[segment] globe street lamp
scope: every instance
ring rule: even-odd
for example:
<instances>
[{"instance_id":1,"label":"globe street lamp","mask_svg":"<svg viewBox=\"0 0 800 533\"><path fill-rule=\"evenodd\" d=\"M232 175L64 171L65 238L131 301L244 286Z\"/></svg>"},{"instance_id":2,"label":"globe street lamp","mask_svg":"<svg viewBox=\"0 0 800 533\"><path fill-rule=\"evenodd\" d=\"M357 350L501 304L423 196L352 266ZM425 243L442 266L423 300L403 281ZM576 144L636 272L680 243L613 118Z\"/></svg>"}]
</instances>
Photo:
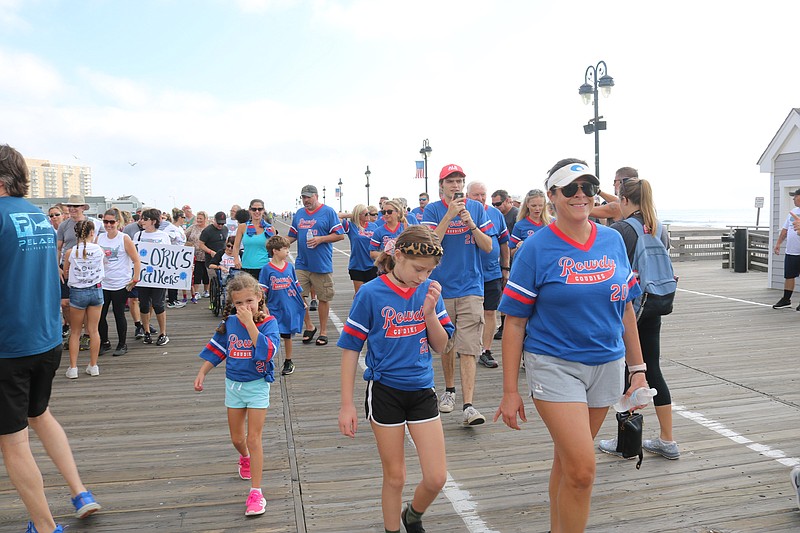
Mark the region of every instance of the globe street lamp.
<instances>
[{"instance_id":1,"label":"globe street lamp","mask_svg":"<svg viewBox=\"0 0 800 533\"><path fill-rule=\"evenodd\" d=\"M614 84L613 78L608 76L606 63L602 60L595 66L588 66L585 73L585 83L579 87L579 93L587 105L593 101L594 107L594 117L583 128L586 134L594 133L595 139L595 174L598 180L600 176L599 169L599 130L606 130L606 122L601 120L603 117L599 116L598 87L600 88L604 97L608 97Z\"/></svg>"},{"instance_id":2,"label":"globe street lamp","mask_svg":"<svg viewBox=\"0 0 800 533\"><path fill-rule=\"evenodd\" d=\"M423 156L424 164L425 193L428 194L428 157L432 150L429 144L429 139L423 140L423 145L419 152Z\"/></svg>"},{"instance_id":3,"label":"globe street lamp","mask_svg":"<svg viewBox=\"0 0 800 533\"><path fill-rule=\"evenodd\" d=\"M342 195L343 197L342 188L342 182L341 177L338 182L338 195L340 203L340 207L339 211L343 213L342 204Z\"/></svg>"},{"instance_id":4,"label":"globe street lamp","mask_svg":"<svg viewBox=\"0 0 800 533\"><path fill-rule=\"evenodd\" d=\"M367 165L365 174L366 178L366 185L365 185L367 192L367 205L368 207L370 202L369 197L369 188L370 186L369 179L371 175L371 171L369 170L369 166Z\"/></svg>"}]
</instances>

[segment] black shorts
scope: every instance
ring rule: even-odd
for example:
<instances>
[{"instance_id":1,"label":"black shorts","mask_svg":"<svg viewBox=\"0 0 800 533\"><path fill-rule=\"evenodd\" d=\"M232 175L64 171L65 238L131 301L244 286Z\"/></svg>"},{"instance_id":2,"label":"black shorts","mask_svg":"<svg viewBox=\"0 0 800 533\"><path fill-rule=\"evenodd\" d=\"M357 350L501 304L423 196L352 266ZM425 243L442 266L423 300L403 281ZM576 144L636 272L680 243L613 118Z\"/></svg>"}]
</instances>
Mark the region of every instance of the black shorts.
<instances>
[{"instance_id":1,"label":"black shorts","mask_svg":"<svg viewBox=\"0 0 800 533\"><path fill-rule=\"evenodd\" d=\"M784 264L784 279L793 279L800 276L800 255L792 255L786 254Z\"/></svg>"},{"instance_id":2,"label":"black shorts","mask_svg":"<svg viewBox=\"0 0 800 533\"><path fill-rule=\"evenodd\" d=\"M349 276L352 281L360 281L365 283L374 279L377 277L377 267L373 267L368 270L359 270L349 269Z\"/></svg>"},{"instance_id":3,"label":"black shorts","mask_svg":"<svg viewBox=\"0 0 800 533\"><path fill-rule=\"evenodd\" d=\"M139 303L140 312L147 315L150 311L151 305L157 315L165 312L165 301L167 289L162 287L138 287Z\"/></svg>"},{"instance_id":4,"label":"black shorts","mask_svg":"<svg viewBox=\"0 0 800 533\"><path fill-rule=\"evenodd\" d=\"M68 284L64 282L61 282L60 285L61 299L64 300L69 300L70 293Z\"/></svg>"},{"instance_id":5,"label":"black shorts","mask_svg":"<svg viewBox=\"0 0 800 533\"><path fill-rule=\"evenodd\" d=\"M502 277L495 280L484 282L484 294L483 309L487 311L494 311L498 308L502 294L503 288L503 280Z\"/></svg>"},{"instance_id":6,"label":"black shorts","mask_svg":"<svg viewBox=\"0 0 800 533\"><path fill-rule=\"evenodd\" d=\"M288 333L280 333L280 338L283 339L290 339L292 338L292 334Z\"/></svg>"},{"instance_id":7,"label":"black shorts","mask_svg":"<svg viewBox=\"0 0 800 533\"><path fill-rule=\"evenodd\" d=\"M400 426L407 424L428 422L439 418L438 402L435 390L431 388L413 391L405 391L390 387L374 381L369 381L367 386L365 402L366 418L376 424L382 426Z\"/></svg>"},{"instance_id":8,"label":"black shorts","mask_svg":"<svg viewBox=\"0 0 800 533\"><path fill-rule=\"evenodd\" d=\"M28 427L28 418L40 416L44 413L48 406L52 389L52 383L56 372L60 364L63 346L59 345L54 348L41 354L25 357L0 359L0 412L4 413L0 419L0 435L6 435L16 433Z\"/></svg>"}]
</instances>

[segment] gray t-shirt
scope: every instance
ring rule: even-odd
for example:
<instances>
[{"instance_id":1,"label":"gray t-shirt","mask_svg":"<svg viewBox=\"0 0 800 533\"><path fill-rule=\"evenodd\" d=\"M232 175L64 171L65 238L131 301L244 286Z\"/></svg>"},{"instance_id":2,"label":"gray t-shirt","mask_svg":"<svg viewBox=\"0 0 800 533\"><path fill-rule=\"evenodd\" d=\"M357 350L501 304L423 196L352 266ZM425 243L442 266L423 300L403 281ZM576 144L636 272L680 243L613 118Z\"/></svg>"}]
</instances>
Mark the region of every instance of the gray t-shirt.
<instances>
[{"instance_id":1,"label":"gray t-shirt","mask_svg":"<svg viewBox=\"0 0 800 533\"><path fill-rule=\"evenodd\" d=\"M126 234L133 239L139 231L143 229L138 225L138 222L134 221L124 227L122 231Z\"/></svg>"}]
</instances>

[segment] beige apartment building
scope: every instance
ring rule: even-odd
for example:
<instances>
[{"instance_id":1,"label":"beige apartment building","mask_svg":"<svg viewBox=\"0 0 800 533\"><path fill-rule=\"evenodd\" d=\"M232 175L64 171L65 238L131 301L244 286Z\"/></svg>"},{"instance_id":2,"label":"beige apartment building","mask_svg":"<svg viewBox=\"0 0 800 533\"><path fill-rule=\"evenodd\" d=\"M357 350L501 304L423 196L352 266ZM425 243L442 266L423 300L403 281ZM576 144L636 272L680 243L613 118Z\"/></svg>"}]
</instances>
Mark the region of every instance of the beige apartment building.
<instances>
[{"instance_id":1,"label":"beige apartment building","mask_svg":"<svg viewBox=\"0 0 800 533\"><path fill-rule=\"evenodd\" d=\"M35 198L46 198L67 197L72 194L91 195L92 191L92 180L91 167L53 163L47 160L25 158L30 172L30 188L28 197Z\"/></svg>"}]
</instances>

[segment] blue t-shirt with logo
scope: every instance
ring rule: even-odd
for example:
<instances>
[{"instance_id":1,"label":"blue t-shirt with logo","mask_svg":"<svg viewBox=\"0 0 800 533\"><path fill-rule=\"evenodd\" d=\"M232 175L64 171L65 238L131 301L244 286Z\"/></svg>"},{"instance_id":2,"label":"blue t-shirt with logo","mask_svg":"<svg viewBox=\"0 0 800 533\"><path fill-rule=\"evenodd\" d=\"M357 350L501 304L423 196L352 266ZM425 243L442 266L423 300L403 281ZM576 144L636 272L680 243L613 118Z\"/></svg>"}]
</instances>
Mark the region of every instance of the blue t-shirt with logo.
<instances>
[{"instance_id":1,"label":"blue t-shirt with logo","mask_svg":"<svg viewBox=\"0 0 800 533\"><path fill-rule=\"evenodd\" d=\"M60 284L56 251L56 234L46 214L25 199L7 196L0 198L0 272L4 272L5 280L0 285L0 299L7 311L0 322L0 358L18 358L41 354L54 348L61 343Z\"/></svg>"},{"instance_id":2,"label":"blue t-shirt with logo","mask_svg":"<svg viewBox=\"0 0 800 533\"><path fill-rule=\"evenodd\" d=\"M226 333L215 332L212 338L200 353L199 357L209 362L215 367L226 360L226 378L241 383L263 380L269 382L274 382L274 355L278 352L280 345L280 337L278 324L274 317L270 315L260 322L255 324L259 332L255 347L246 327L242 324L236 315L231 315L225 320Z\"/></svg>"},{"instance_id":3,"label":"blue t-shirt with logo","mask_svg":"<svg viewBox=\"0 0 800 533\"><path fill-rule=\"evenodd\" d=\"M443 298L456 298L469 295L484 296L484 283L479 249L469 228L457 215L450 222L442 242L444 253L441 262L431 275L431 279L437 280L441 284ZM490 236L494 235L496 231L492 222L487 215L483 205L479 202L466 198L465 207L469 212L473 222L484 233ZM449 206L442 200L427 205L424 211L422 224L434 230L447 212Z\"/></svg>"},{"instance_id":4,"label":"blue t-shirt with logo","mask_svg":"<svg viewBox=\"0 0 800 533\"><path fill-rule=\"evenodd\" d=\"M271 316L275 317L281 334L290 334L302 332L305 312L305 305L301 294L302 288L296 277L294 265L286 260L283 268L279 268L270 261L260 270L259 282L266 294L266 303Z\"/></svg>"},{"instance_id":5,"label":"blue t-shirt with logo","mask_svg":"<svg viewBox=\"0 0 800 533\"><path fill-rule=\"evenodd\" d=\"M516 248L519 244L538 231L545 227L545 223L536 223L529 217L525 217L525 218L515 223L514 227L511 233L509 247L512 249Z\"/></svg>"},{"instance_id":6,"label":"blue t-shirt with logo","mask_svg":"<svg viewBox=\"0 0 800 533\"><path fill-rule=\"evenodd\" d=\"M344 235L344 230L338 215L334 209L321 203L314 211L309 211L305 208L298 209L294 217L287 236L297 239L297 257L294 268L315 273L329 273L333 272L332 256L333 244L329 242L319 244L313 249L307 247L307 237L309 229L317 237L332 234Z\"/></svg>"},{"instance_id":7,"label":"blue t-shirt with logo","mask_svg":"<svg viewBox=\"0 0 800 533\"><path fill-rule=\"evenodd\" d=\"M480 250L480 255L482 263L482 270L485 282L502 278L502 272L500 266L500 245L509 242L509 235L503 214L496 208L489 205L485 205L485 210L495 229L495 234L491 236L492 240L492 251L488 253Z\"/></svg>"},{"instance_id":8,"label":"blue t-shirt with logo","mask_svg":"<svg viewBox=\"0 0 800 533\"><path fill-rule=\"evenodd\" d=\"M407 227L399 223L391 229L386 223L375 230L370 240L370 251L383 251L389 241L394 241L403 231Z\"/></svg>"},{"instance_id":9,"label":"blue t-shirt with logo","mask_svg":"<svg viewBox=\"0 0 800 533\"><path fill-rule=\"evenodd\" d=\"M369 254L370 239L377 228L376 223L369 222L364 228L360 228L350 220L344 219L343 224L344 230L350 241L350 257L348 267L351 270L366 271L374 268L374 263Z\"/></svg>"},{"instance_id":10,"label":"blue t-shirt with logo","mask_svg":"<svg viewBox=\"0 0 800 533\"><path fill-rule=\"evenodd\" d=\"M625 354L622 319L626 304L642 293L630 266L622 237L613 229L591 223L592 229L590 237L585 244L576 243L552 224L531 236L517 253L498 310L505 314L528 319L524 344L524 351L556 357L589 365L599 365L622 358Z\"/></svg>"},{"instance_id":11,"label":"blue t-shirt with logo","mask_svg":"<svg viewBox=\"0 0 800 533\"><path fill-rule=\"evenodd\" d=\"M339 348L360 352L367 342L366 369L362 377L367 381L376 381L397 389L411 391L434 387L434 376L431 353L427 340L427 329L422 309L430 283L428 279L416 288L401 288L394 284L388 275L383 275L363 285L356 295L347 320L337 344ZM435 308L436 315L450 338L455 330L440 296Z\"/></svg>"},{"instance_id":12,"label":"blue t-shirt with logo","mask_svg":"<svg viewBox=\"0 0 800 533\"><path fill-rule=\"evenodd\" d=\"M424 209L420 207L417 207L411 210L411 214L416 218L417 222L421 224L422 222L423 217Z\"/></svg>"}]
</instances>

